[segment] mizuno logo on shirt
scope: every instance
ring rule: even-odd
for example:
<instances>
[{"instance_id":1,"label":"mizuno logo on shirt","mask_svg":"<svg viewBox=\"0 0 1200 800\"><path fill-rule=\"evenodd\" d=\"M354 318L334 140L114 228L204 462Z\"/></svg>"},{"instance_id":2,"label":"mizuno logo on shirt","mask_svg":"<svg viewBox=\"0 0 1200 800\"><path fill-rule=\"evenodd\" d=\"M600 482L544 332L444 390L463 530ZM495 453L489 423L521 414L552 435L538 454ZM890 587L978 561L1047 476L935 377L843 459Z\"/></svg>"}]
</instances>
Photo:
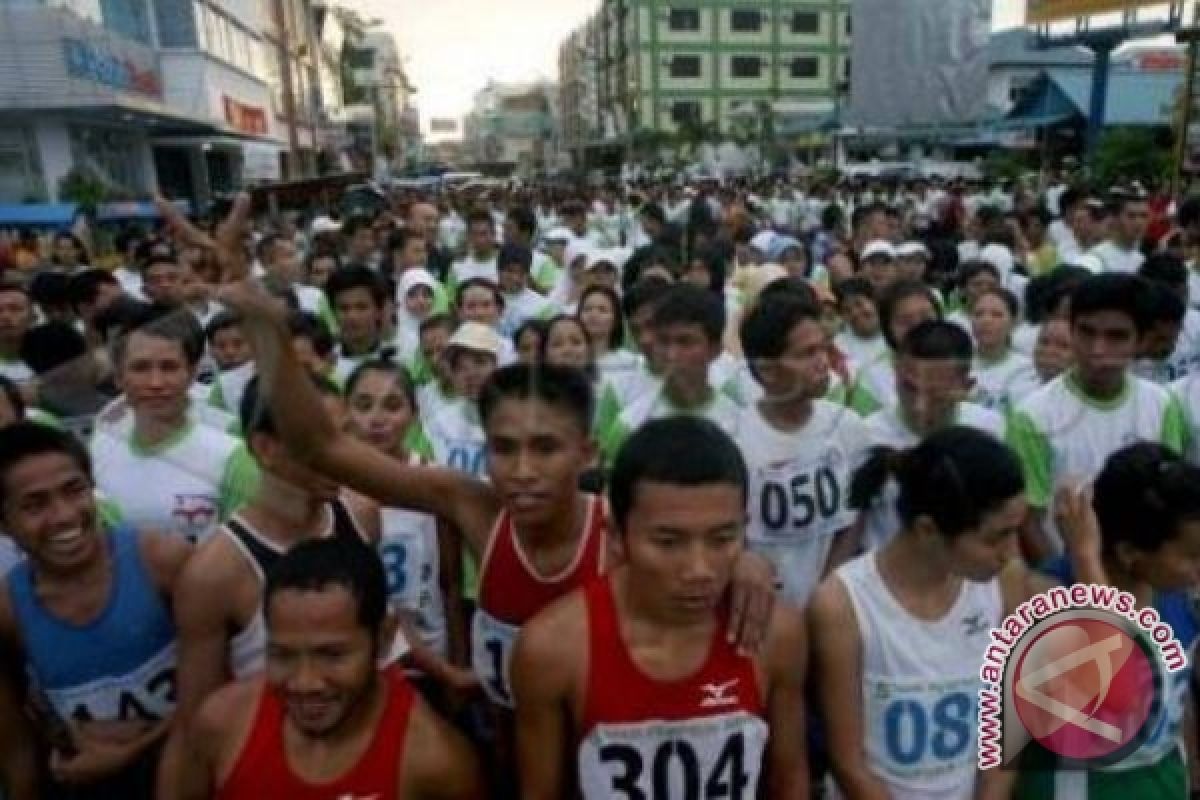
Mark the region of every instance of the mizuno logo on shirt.
<instances>
[{"instance_id":1,"label":"mizuno logo on shirt","mask_svg":"<svg viewBox=\"0 0 1200 800\"><path fill-rule=\"evenodd\" d=\"M964 617L961 621L964 627L964 632L966 636L975 636L988 630L988 625L982 613L978 613L968 617Z\"/></svg>"},{"instance_id":2,"label":"mizuno logo on shirt","mask_svg":"<svg viewBox=\"0 0 1200 800\"><path fill-rule=\"evenodd\" d=\"M733 679L721 684L706 684L700 687L704 695L700 704L702 708L722 707L737 704L738 696L732 692L738 683L740 679Z\"/></svg>"}]
</instances>

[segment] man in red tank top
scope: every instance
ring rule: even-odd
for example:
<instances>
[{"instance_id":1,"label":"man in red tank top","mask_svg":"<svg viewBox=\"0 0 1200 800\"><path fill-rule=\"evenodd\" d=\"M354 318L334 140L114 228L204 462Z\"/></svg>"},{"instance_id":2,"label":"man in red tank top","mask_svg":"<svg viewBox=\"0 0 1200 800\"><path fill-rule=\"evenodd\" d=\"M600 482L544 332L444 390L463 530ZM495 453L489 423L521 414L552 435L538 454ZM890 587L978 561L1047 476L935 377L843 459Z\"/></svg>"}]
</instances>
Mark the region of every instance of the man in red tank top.
<instances>
[{"instance_id":1,"label":"man in red tank top","mask_svg":"<svg viewBox=\"0 0 1200 800\"><path fill-rule=\"evenodd\" d=\"M322 538L297 544L268 573L264 604L268 634L267 677L229 685L210 696L191 721L185 739L183 798L322 800L472 800L483 796L477 759L464 739L429 710L397 669L382 671L377 667L396 631L394 616L388 615L386 581L381 564L370 548Z\"/></svg>"},{"instance_id":2,"label":"man in red tank top","mask_svg":"<svg viewBox=\"0 0 1200 800\"><path fill-rule=\"evenodd\" d=\"M803 693L806 652L804 626L798 609L776 605L768 624L764 647L759 655L742 655L724 638L732 573L744 546L746 468L737 446L709 421L683 416L649 422L630 438L616 459L609 490L614 539L624 561L611 575L555 603L522 627L515 651L513 669L522 800L551 800L571 796L610 800L691 797L802 799L808 796ZM550 755L570 752L569 760Z\"/></svg>"}]
</instances>

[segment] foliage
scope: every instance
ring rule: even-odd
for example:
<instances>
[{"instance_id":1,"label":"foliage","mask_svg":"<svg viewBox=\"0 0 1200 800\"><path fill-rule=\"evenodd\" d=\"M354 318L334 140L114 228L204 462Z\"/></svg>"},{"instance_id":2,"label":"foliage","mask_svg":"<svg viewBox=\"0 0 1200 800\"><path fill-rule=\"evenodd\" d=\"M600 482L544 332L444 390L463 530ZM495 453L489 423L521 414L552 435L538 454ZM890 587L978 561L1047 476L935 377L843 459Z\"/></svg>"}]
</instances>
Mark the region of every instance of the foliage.
<instances>
[{"instance_id":1,"label":"foliage","mask_svg":"<svg viewBox=\"0 0 1200 800\"><path fill-rule=\"evenodd\" d=\"M1168 179L1173 161L1170 147L1159 140L1154 131L1131 128L1114 128L1103 132L1091 165L1093 179L1101 185L1113 185L1137 180L1147 184L1158 184Z\"/></svg>"},{"instance_id":2,"label":"foliage","mask_svg":"<svg viewBox=\"0 0 1200 800\"><path fill-rule=\"evenodd\" d=\"M107 184L91 170L85 167L76 166L66 173L59 182L58 189L58 196L62 202L69 202L78 204L83 211L92 212L101 204L112 199Z\"/></svg>"},{"instance_id":3,"label":"foliage","mask_svg":"<svg viewBox=\"0 0 1200 800\"><path fill-rule=\"evenodd\" d=\"M1016 181L1029 170L1028 157L1020 152L1002 149L997 149L988 154L982 165L982 172L987 178L998 181Z\"/></svg>"}]
</instances>

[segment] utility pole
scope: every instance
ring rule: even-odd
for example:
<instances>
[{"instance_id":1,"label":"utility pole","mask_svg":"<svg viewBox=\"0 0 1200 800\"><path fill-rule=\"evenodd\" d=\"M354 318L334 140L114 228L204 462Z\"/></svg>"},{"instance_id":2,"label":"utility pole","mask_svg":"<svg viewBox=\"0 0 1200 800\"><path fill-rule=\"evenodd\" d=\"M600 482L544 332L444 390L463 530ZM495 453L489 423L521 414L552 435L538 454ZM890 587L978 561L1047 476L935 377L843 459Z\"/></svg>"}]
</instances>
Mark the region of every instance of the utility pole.
<instances>
[{"instance_id":1,"label":"utility pole","mask_svg":"<svg viewBox=\"0 0 1200 800\"><path fill-rule=\"evenodd\" d=\"M285 4L286 0L272 0L272 11L279 38L278 54L281 68L283 109L289 144L289 156L286 161L287 168L283 178L290 180L297 174L297 163L299 156L299 141L292 70L290 35Z\"/></svg>"}]
</instances>

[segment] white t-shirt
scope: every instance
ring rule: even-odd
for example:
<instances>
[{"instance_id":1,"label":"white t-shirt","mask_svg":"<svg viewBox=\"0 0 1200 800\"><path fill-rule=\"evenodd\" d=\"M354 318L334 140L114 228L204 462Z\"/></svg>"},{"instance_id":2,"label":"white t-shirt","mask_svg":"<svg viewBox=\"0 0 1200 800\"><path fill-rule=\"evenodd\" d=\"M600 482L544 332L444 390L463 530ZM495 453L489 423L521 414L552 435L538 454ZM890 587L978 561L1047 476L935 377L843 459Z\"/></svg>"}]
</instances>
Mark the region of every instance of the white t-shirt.
<instances>
[{"instance_id":1,"label":"white t-shirt","mask_svg":"<svg viewBox=\"0 0 1200 800\"><path fill-rule=\"evenodd\" d=\"M450 283L460 285L469 280L476 278L484 278L494 283L498 282L497 256L494 252L490 258L480 260L470 255L453 263L450 270Z\"/></svg>"},{"instance_id":2,"label":"white t-shirt","mask_svg":"<svg viewBox=\"0 0 1200 800\"><path fill-rule=\"evenodd\" d=\"M1104 265L1105 272L1116 273L1135 274L1144 262L1146 258L1137 247L1128 251L1110 240L1102 243L1092 248L1090 254L1098 257Z\"/></svg>"},{"instance_id":3,"label":"white t-shirt","mask_svg":"<svg viewBox=\"0 0 1200 800\"><path fill-rule=\"evenodd\" d=\"M1010 349L999 359L987 362L978 356L974 359L971 373L974 383L970 400L985 408L1004 413L1042 385L1031 359L1025 355Z\"/></svg>"},{"instance_id":4,"label":"white t-shirt","mask_svg":"<svg viewBox=\"0 0 1200 800\"><path fill-rule=\"evenodd\" d=\"M478 478L487 480L487 472L485 448L486 438L475 405L461 399L449 403L433 416L429 417L425 429L436 463L461 471Z\"/></svg>"}]
</instances>

